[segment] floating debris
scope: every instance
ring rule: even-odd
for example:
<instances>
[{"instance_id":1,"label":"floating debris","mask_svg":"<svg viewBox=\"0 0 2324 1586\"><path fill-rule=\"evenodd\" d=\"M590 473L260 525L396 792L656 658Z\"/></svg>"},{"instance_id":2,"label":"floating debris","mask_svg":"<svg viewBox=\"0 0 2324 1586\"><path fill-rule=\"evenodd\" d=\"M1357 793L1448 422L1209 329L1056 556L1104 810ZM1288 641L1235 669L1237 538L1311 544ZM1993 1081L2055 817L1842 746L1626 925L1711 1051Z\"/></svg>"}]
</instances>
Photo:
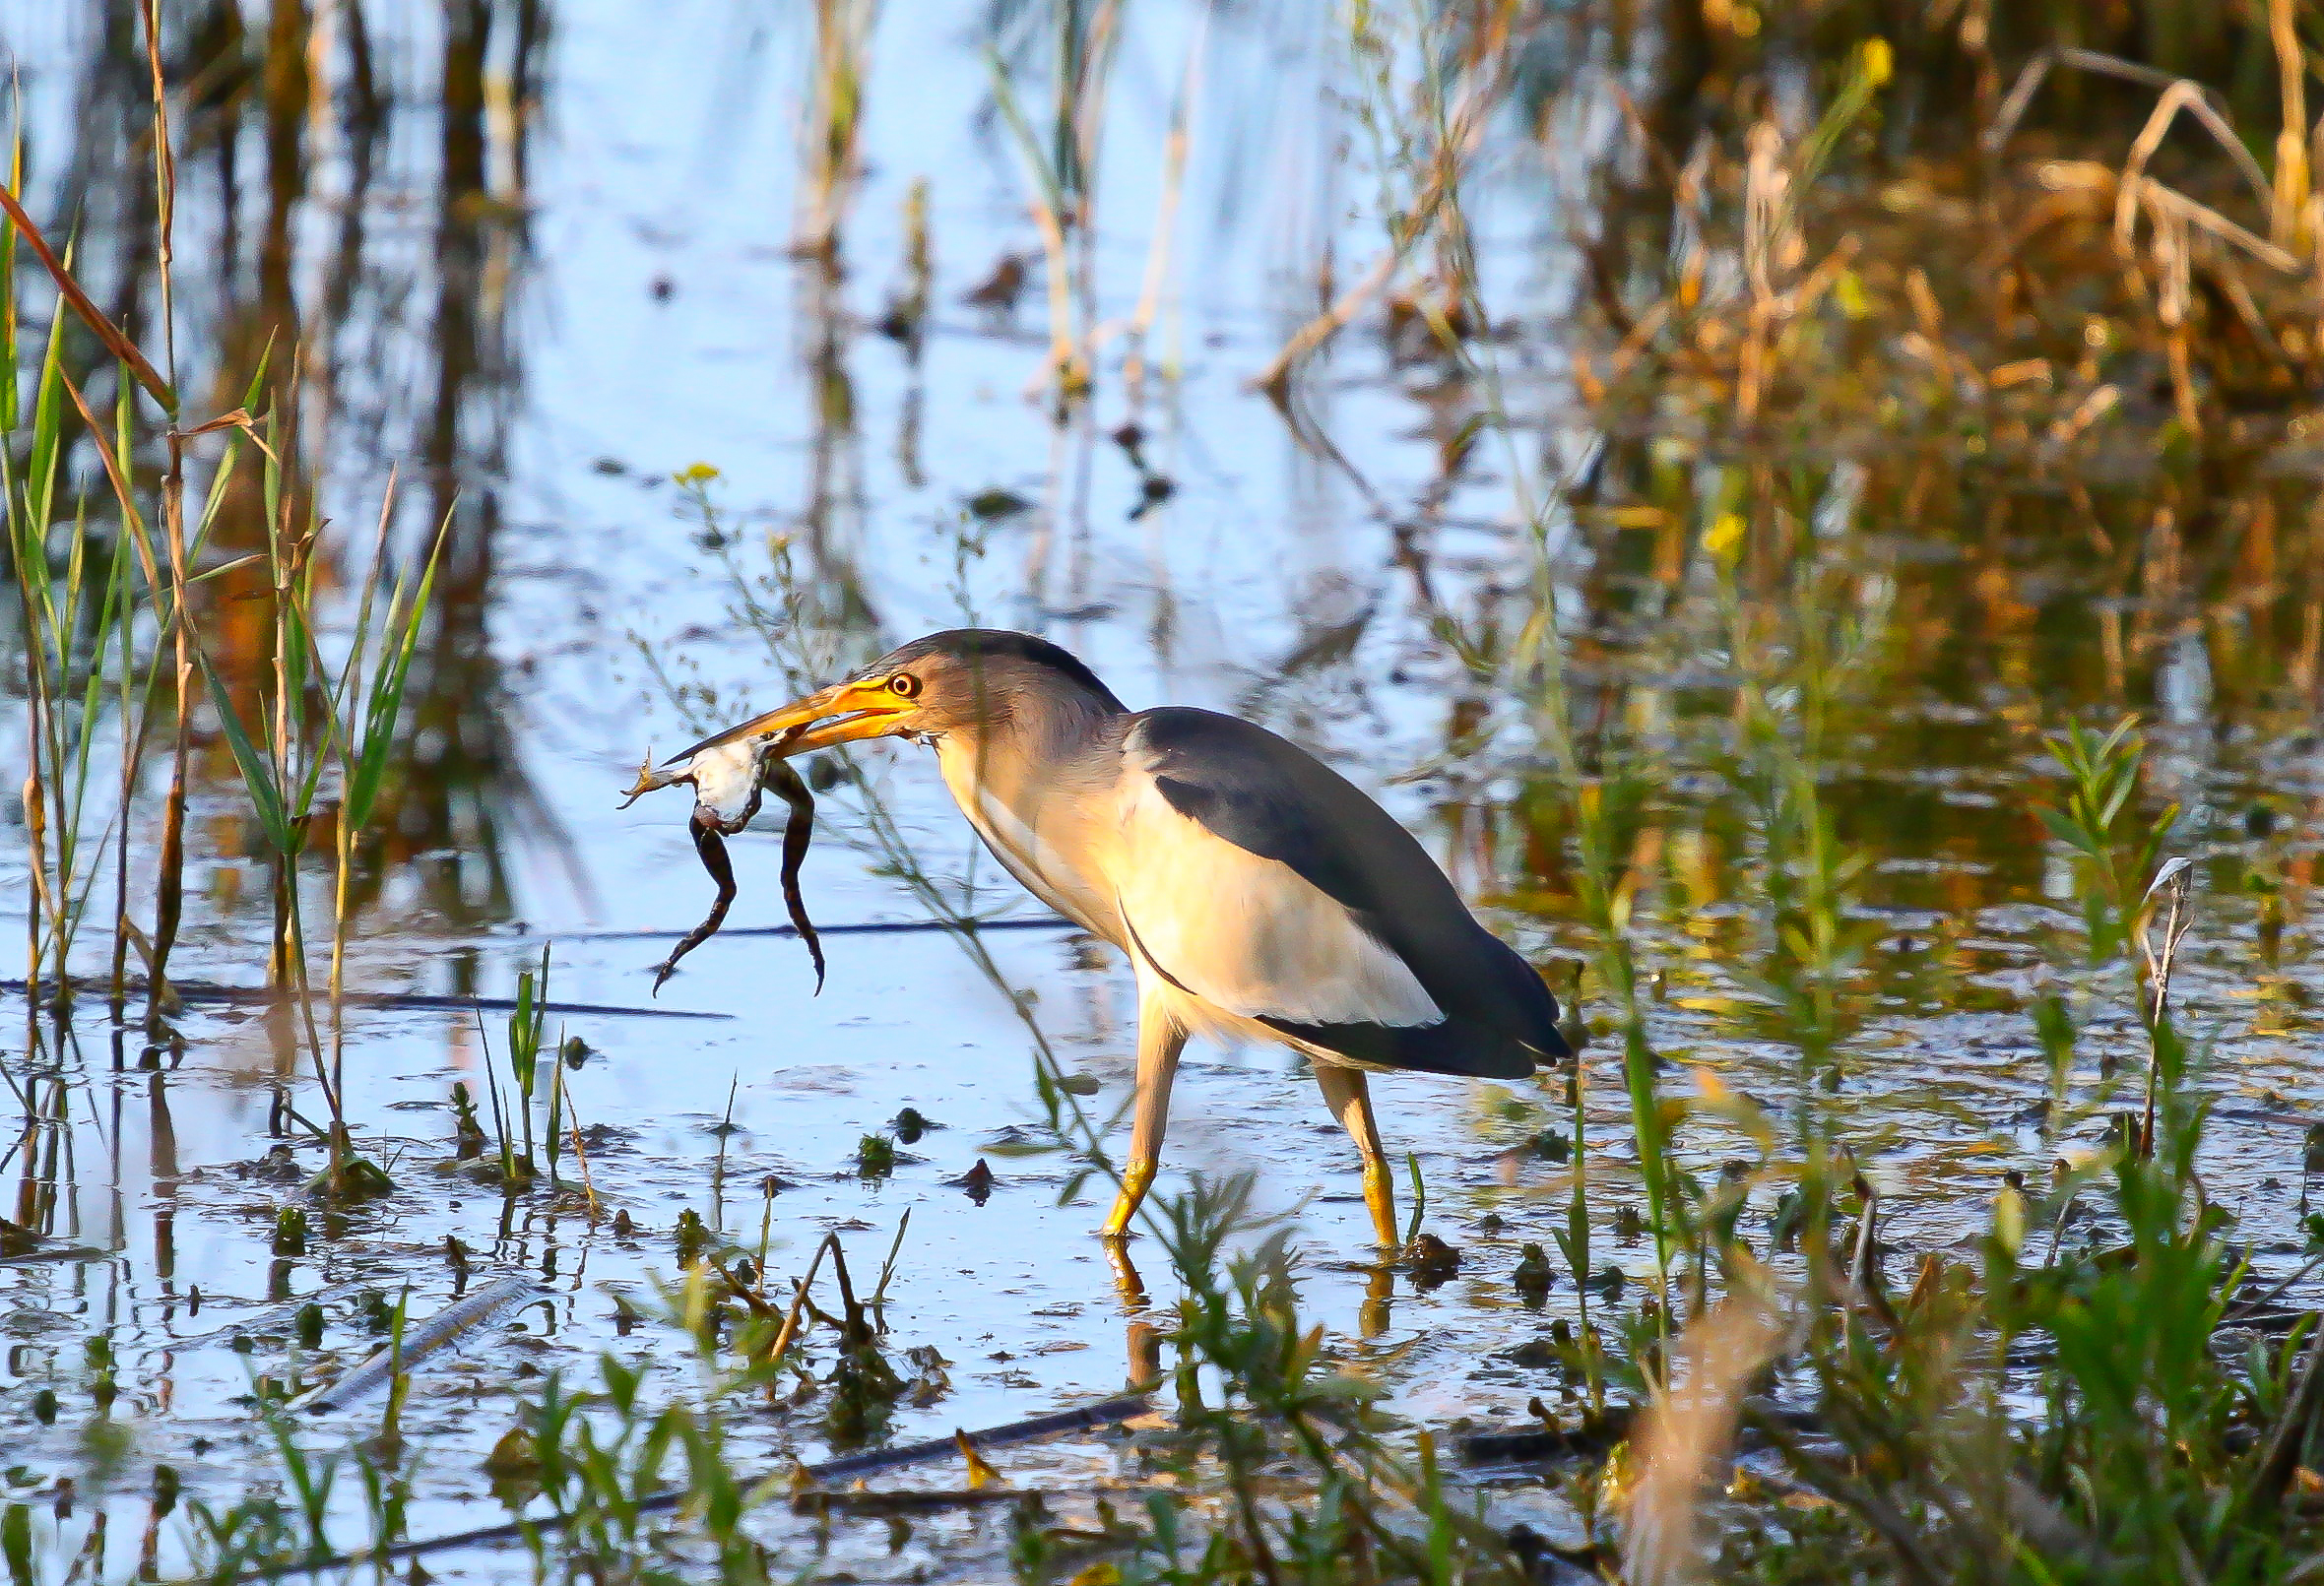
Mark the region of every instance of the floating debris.
<instances>
[{"instance_id":1,"label":"floating debris","mask_svg":"<svg viewBox=\"0 0 2324 1586\"><path fill-rule=\"evenodd\" d=\"M1513 1282L1520 1298L1530 1304L1538 1307L1552 1286L1554 1274L1542 1245L1536 1242L1526 1242L1521 1249L1521 1258L1513 1275Z\"/></svg>"},{"instance_id":2,"label":"floating debris","mask_svg":"<svg viewBox=\"0 0 2324 1586\"><path fill-rule=\"evenodd\" d=\"M452 1102L456 1115L455 1161L467 1161L480 1157L484 1149L487 1139L479 1119L474 1100L465 1083L456 1080L452 1087Z\"/></svg>"},{"instance_id":3,"label":"floating debris","mask_svg":"<svg viewBox=\"0 0 2324 1586\"><path fill-rule=\"evenodd\" d=\"M893 1143L884 1136L867 1134L861 1137L856 1155L856 1171L859 1175L867 1178L886 1176L892 1173L897 1163L897 1153Z\"/></svg>"},{"instance_id":4,"label":"floating debris","mask_svg":"<svg viewBox=\"0 0 2324 1586\"><path fill-rule=\"evenodd\" d=\"M1452 1246L1433 1234L1421 1233L1410 1241L1404 1253L1404 1258L1416 1282L1426 1285L1440 1283L1456 1273L1460 1265L1461 1253L1457 1247Z\"/></svg>"},{"instance_id":5,"label":"floating debris","mask_svg":"<svg viewBox=\"0 0 2324 1586\"><path fill-rule=\"evenodd\" d=\"M537 1292L538 1284L529 1276L513 1274L499 1278L472 1296L456 1301L427 1320L412 1325L400 1339L368 1356L336 1379L286 1407L297 1411L321 1413L340 1409L389 1384L398 1375L410 1371L442 1348L468 1335L515 1301Z\"/></svg>"},{"instance_id":6,"label":"floating debris","mask_svg":"<svg viewBox=\"0 0 2324 1586\"><path fill-rule=\"evenodd\" d=\"M948 1181L950 1185L962 1189L977 1205L982 1206L990 1197L998 1181L997 1177L984 1158L980 1157L968 1172Z\"/></svg>"},{"instance_id":7,"label":"floating debris","mask_svg":"<svg viewBox=\"0 0 2324 1586\"><path fill-rule=\"evenodd\" d=\"M995 486L983 490L968 498L965 504L969 514L982 521L990 521L1016 516L1030 510L1034 503L1022 496L1003 487Z\"/></svg>"},{"instance_id":8,"label":"floating debris","mask_svg":"<svg viewBox=\"0 0 2324 1586\"><path fill-rule=\"evenodd\" d=\"M741 832L757 813L764 791L772 789L790 807L784 835L781 886L791 921L810 953L819 995L827 968L817 932L806 911L798 877L811 839L814 802L808 785L780 756L796 733L788 730L771 736L747 738L710 748L657 768L644 761L620 807L624 808L644 793L678 784L692 785L698 797L688 825L698 856L717 887L716 899L704 920L679 941L655 972L654 994L676 970L678 962L719 930L738 892L723 838Z\"/></svg>"},{"instance_id":9,"label":"floating debris","mask_svg":"<svg viewBox=\"0 0 2324 1586\"><path fill-rule=\"evenodd\" d=\"M304 1254L309 1223L303 1210L296 1206L285 1206L279 1210L272 1244L273 1253L282 1256L297 1256Z\"/></svg>"}]
</instances>

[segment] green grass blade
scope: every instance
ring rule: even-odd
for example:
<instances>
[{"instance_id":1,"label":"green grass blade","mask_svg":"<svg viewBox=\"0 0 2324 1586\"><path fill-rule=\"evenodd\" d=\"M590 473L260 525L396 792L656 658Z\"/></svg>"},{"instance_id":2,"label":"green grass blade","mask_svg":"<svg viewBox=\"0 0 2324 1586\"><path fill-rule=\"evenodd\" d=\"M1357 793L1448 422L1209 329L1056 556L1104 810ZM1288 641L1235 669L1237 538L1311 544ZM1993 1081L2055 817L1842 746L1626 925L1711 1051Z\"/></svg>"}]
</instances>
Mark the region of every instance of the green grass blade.
<instances>
[{"instance_id":1,"label":"green grass blade","mask_svg":"<svg viewBox=\"0 0 2324 1586\"><path fill-rule=\"evenodd\" d=\"M395 649L390 661L374 675L365 704L362 743L345 797L347 815L358 828L367 822L381 788L412 662L431 602L433 581L439 566L443 540L440 536L408 609L401 609L403 592L401 579L390 603L386 632Z\"/></svg>"},{"instance_id":2,"label":"green grass blade","mask_svg":"<svg viewBox=\"0 0 2324 1586\"><path fill-rule=\"evenodd\" d=\"M286 813L280 790L275 786L269 765L253 743L204 649L197 643L192 649L205 679L243 784L275 852L287 857L295 856L300 842Z\"/></svg>"}]
</instances>

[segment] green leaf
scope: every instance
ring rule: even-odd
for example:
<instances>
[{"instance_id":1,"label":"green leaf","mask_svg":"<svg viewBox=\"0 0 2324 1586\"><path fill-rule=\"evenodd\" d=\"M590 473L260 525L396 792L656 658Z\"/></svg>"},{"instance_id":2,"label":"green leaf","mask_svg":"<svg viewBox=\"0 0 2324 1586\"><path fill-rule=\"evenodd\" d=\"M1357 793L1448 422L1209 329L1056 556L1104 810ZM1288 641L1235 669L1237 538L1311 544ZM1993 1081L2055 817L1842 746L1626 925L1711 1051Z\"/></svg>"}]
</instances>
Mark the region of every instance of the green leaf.
<instances>
[{"instance_id":1,"label":"green leaf","mask_svg":"<svg viewBox=\"0 0 2324 1586\"><path fill-rule=\"evenodd\" d=\"M389 606L387 632L396 649L391 661L372 677L365 701L363 738L345 796L347 818L358 829L368 821L383 781L416 646L431 601L432 585L440 560L443 538L440 534L408 611L401 609L403 591L401 579Z\"/></svg>"},{"instance_id":2,"label":"green leaf","mask_svg":"<svg viewBox=\"0 0 2324 1586\"><path fill-rule=\"evenodd\" d=\"M2081 852L2094 857L2099 856L2081 827L2075 823L2064 813L2052 806L2038 806L2035 811L2052 836Z\"/></svg>"},{"instance_id":3,"label":"green leaf","mask_svg":"<svg viewBox=\"0 0 2324 1586\"><path fill-rule=\"evenodd\" d=\"M295 856L304 839L288 819L281 794L274 784L269 766L254 746L203 647L197 641L192 649L210 692L243 783L271 845L286 859Z\"/></svg>"},{"instance_id":4,"label":"green leaf","mask_svg":"<svg viewBox=\"0 0 2324 1586\"><path fill-rule=\"evenodd\" d=\"M32 441L24 476L29 514L28 533L37 538L52 519L52 495L58 458L61 421L61 349L63 326L68 316L64 312L52 314L49 335L35 388ZM36 481L39 495L31 494Z\"/></svg>"},{"instance_id":5,"label":"green leaf","mask_svg":"<svg viewBox=\"0 0 2324 1586\"><path fill-rule=\"evenodd\" d=\"M1018 1139L1006 1139L981 1147L982 1154L1006 1158L1023 1158L1054 1154L1065 1148L1057 1143Z\"/></svg>"},{"instance_id":6,"label":"green leaf","mask_svg":"<svg viewBox=\"0 0 2324 1586\"><path fill-rule=\"evenodd\" d=\"M21 1503L10 1503L0 1517L0 1555L4 1555L13 1586L32 1586L35 1578L32 1563L30 1507Z\"/></svg>"}]
</instances>

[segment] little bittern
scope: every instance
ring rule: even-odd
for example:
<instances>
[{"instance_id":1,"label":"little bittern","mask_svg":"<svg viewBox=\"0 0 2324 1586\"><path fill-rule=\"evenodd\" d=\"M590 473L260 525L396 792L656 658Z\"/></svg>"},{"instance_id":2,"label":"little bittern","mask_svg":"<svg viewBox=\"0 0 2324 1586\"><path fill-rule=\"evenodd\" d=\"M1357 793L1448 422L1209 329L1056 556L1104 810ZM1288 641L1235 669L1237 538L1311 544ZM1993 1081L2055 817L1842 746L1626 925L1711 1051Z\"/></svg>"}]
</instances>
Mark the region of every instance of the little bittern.
<instances>
[{"instance_id":1,"label":"little bittern","mask_svg":"<svg viewBox=\"0 0 2324 1586\"><path fill-rule=\"evenodd\" d=\"M1125 953L1137 976L1139 1030L1132 1135L1123 1185L1103 1232L1122 1236L1156 1174L1176 1063L1191 1033L1281 1043L1308 1054L1325 1101L1362 1153L1366 1200L1382 1243L1396 1242L1390 1174L1369 1099L1367 1073L1388 1070L1516 1079L1568 1052L1552 992L1522 958L1476 922L1442 870L1404 828L1350 783L1284 738L1233 717L1174 706L1132 713L1075 657L1035 636L956 629L909 643L840 683L720 733L691 750L789 731L786 755L867 737L901 736L934 746L945 784L994 856L1038 898Z\"/></svg>"}]
</instances>

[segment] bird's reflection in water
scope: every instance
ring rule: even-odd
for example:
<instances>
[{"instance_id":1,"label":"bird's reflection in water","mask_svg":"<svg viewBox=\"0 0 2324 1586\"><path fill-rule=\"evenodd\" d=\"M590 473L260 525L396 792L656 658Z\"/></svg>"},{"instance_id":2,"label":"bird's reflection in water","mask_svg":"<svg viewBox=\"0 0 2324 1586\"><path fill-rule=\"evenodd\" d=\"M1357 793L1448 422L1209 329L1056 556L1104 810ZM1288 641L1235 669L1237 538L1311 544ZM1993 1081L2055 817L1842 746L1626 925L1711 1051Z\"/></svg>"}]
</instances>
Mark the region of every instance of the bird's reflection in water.
<instances>
[{"instance_id":1,"label":"bird's reflection in water","mask_svg":"<svg viewBox=\"0 0 2324 1586\"><path fill-rule=\"evenodd\" d=\"M1161 1352L1165 1333L1163 1328L1150 1320L1132 1319L1127 1327L1127 1386L1132 1390L1141 1390L1157 1385L1163 1376Z\"/></svg>"},{"instance_id":2,"label":"bird's reflection in water","mask_svg":"<svg viewBox=\"0 0 2324 1586\"><path fill-rule=\"evenodd\" d=\"M1159 1382L1162 1375L1161 1351L1166 1329L1151 1317L1149 1293L1141 1274L1130 1256L1126 1239L1112 1238L1104 1242L1118 1298L1128 1321L1126 1343L1128 1385L1132 1390L1147 1388Z\"/></svg>"},{"instance_id":3,"label":"bird's reflection in water","mask_svg":"<svg viewBox=\"0 0 2324 1586\"><path fill-rule=\"evenodd\" d=\"M1393 1267L1385 1261L1369 1267L1365 1297L1359 1307L1358 1318L1359 1337L1368 1341L1382 1337L1389 1329L1390 1305L1394 1290Z\"/></svg>"}]
</instances>

